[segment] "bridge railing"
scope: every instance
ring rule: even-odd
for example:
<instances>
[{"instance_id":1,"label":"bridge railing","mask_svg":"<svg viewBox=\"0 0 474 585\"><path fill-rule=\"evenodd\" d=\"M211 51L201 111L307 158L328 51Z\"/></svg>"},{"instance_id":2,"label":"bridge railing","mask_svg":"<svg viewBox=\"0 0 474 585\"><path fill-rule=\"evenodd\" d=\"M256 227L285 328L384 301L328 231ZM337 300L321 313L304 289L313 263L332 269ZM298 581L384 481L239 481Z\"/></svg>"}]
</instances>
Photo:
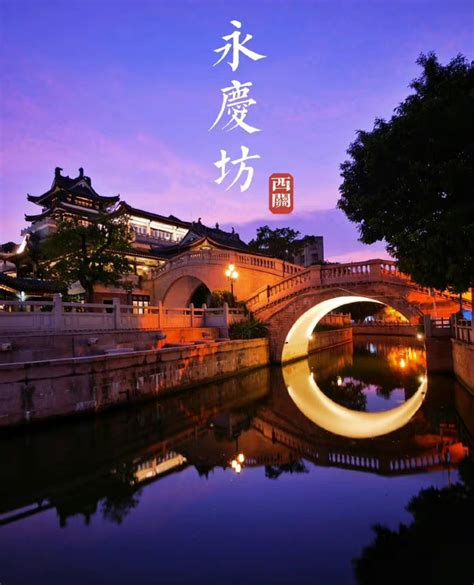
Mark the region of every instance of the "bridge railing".
<instances>
[{"instance_id":1,"label":"bridge railing","mask_svg":"<svg viewBox=\"0 0 474 585\"><path fill-rule=\"evenodd\" d=\"M62 302L61 296L56 295L53 301L0 301L0 334L14 332L27 333L73 331L130 330L149 330L176 327L214 327L227 328L231 323L244 319L244 310L235 308L229 308L226 304L219 308L195 308L192 304L187 307L165 307L161 302L156 306L139 307L128 305L121 305L116 298L112 304Z\"/></svg>"},{"instance_id":2,"label":"bridge railing","mask_svg":"<svg viewBox=\"0 0 474 585\"><path fill-rule=\"evenodd\" d=\"M172 270L186 266L214 264L233 264L237 267L256 268L276 274L283 277L304 271L304 267L283 261L279 259L249 253L217 250L199 250L186 252L169 260L161 266L152 270L151 276L156 277L160 276Z\"/></svg>"},{"instance_id":3,"label":"bridge railing","mask_svg":"<svg viewBox=\"0 0 474 585\"><path fill-rule=\"evenodd\" d=\"M454 320L452 330L454 338L465 343L474 344L474 325L473 321L460 319L461 320Z\"/></svg>"},{"instance_id":4,"label":"bridge railing","mask_svg":"<svg viewBox=\"0 0 474 585\"><path fill-rule=\"evenodd\" d=\"M370 260L368 261L324 266L318 265L312 266L294 275L289 276L272 286L264 287L260 289L246 301L249 309L255 311L261 307L306 289L328 286L338 284L345 284L349 281L358 282L377 281L400 277L394 261Z\"/></svg>"}]
</instances>

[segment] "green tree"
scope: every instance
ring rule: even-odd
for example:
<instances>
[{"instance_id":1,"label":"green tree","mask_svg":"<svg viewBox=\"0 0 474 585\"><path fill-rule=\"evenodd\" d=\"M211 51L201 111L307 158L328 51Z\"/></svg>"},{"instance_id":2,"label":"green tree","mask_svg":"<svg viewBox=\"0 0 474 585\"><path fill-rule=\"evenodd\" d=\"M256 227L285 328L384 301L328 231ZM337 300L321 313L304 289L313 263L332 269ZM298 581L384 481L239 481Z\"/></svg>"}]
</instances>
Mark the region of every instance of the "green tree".
<instances>
[{"instance_id":1,"label":"green tree","mask_svg":"<svg viewBox=\"0 0 474 585\"><path fill-rule=\"evenodd\" d=\"M465 458L459 466L460 482L441 489L433 487L421 490L409 503L406 509L412 516L411 524L400 524L397 531L379 524L373 527L375 538L353 562L357 582L361 585L373 585L425 584L436 585L472 583L474 578L474 566L472 560L472 551L474 544L472 521L474 514L474 462Z\"/></svg>"},{"instance_id":2,"label":"green tree","mask_svg":"<svg viewBox=\"0 0 474 585\"><path fill-rule=\"evenodd\" d=\"M132 265L125 254L129 250L134 237L125 217L113 218L106 215L102 215L95 220L83 226L77 218L63 218L58 221L56 231L48 236L42 248L42 261L49 276L67 285L79 281L85 292L86 302L92 302L94 285L97 284L127 287L123 277L132 271Z\"/></svg>"},{"instance_id":3,"label":"green tree","mask_svg":"<svg viewBox=\"0 0 474 585\"><path fill-rule=\"evenodd\" d=\"M421 76L411 83L412 93L395 110L390 120L376 119L372 132L358 131L356 140L348 148L349 157L341 166L343 182L340 187L341 197L338 204L351 221L358 224L362 242L369 244L379 241L385 241L390 254L396 258L401 269L422 285L442 289L449 287L464 291L474 284L474 200L472 189L474 182L474 65L461 56L454 58L444 67L433 53L419 57L417 62L423 69Z\"/></svg>"},{"instance_id":4,"label":"green tree","mask_svg":"<svg viewBox=\"0 0 474 585\"><path fill-rule=\"evenodd\" d=\"M250 251L271 256L286 261L292 261L299 246L301 246L297 239L301 232L287 227L272 229L267 225L257 228L256 238L249 242Z\"/></svg>"}]
</instances>

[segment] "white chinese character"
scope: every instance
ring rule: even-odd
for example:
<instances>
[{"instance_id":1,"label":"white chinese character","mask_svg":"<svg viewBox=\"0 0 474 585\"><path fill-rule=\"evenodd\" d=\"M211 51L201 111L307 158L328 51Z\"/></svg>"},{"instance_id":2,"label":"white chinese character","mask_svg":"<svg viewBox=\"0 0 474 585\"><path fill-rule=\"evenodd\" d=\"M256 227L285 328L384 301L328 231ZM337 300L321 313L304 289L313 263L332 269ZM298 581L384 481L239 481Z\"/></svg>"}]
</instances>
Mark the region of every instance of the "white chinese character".
<instances>
[{"instance_id":1,"label":"white chinese character","mask_svg":"<svg viewBox=\"0 0 474 585\"><path fill-rule=\"evenodd\" d=\"M223 47L213 50L217 53L222 52L222 56L220 58L213 66L217 65L219 63L226 57L232 47L232 61L227 62L233 71L236 71L239 66L239 54L241 52L252 60L257 61L266 57L266 56L257 53L245 47L246 43L254 37L248 33L242 43L240 40L241 32L237 30L230 34L222 37L226 41L230 41ZM239 30L242 25L240 21L234 20L230 23Z\"/></svg>"},{"instance_id":2,"label":"white chinese character","mask_svg":"<svg viewBox=\"0 0 474 585\"><path fill-rule=\"evenodd\" d=\"M209 130L213 129L222 117L225 111L231 118L223 128L227 128L233 121L234 123L228 130L232 130L238 126L250 134L261 130L248 124L244 121L247 115L249 106L256 104L256 101L248 96L249 91L253 84L251 82L241 83L233 79L232 86L222 89L223 99L221 109L215 121Z\"/></svg>"},{"instance_id":3,"label":"white chinese character","mask_svg":"<svg viewBox=\"0 0 474 585\"><path fill-rule=\"evenodd\" d=\"M291 194L289 193L274 193L272 196L272 207L276 208L281 207L291 207Z\"/></svg>"},{"instance_id":4,"label":"white chinese character","mask_svg":"<svg viewBox=\"0 0 474 585\"><path fill-rule=\"evenodd\" d=\"M276 178L272 179L273 190L282 189L286 189L286 191L290 191L290 179L285 177L280 177Z\"/></svg>"},{"instance_id":5,"label":"white chinese character","mask_svg":"<svg viewBox=\"0 0 474 585\"><path fill-rule=\"evenodd\" d=\"M248 156L249 150L247 146L241 146L241 150L242 154L241 158L232 161L225 150L220 149L221 159L213 164L221 171L221 176L214 181L218 184L221 184L226 176L229 174L230 170L226 170L226 165L230 162L234 165L240 164L238 172L233 182L228 186L226 190L229 190L239 179L244 172L246 172L247 176L243 184L240 185L240 191L243 192L249 188L253 179L254 171L253 167L245 165L246 161L253 159L261 159L260 155L254 155Z\"/></svg>"}]
</instances>

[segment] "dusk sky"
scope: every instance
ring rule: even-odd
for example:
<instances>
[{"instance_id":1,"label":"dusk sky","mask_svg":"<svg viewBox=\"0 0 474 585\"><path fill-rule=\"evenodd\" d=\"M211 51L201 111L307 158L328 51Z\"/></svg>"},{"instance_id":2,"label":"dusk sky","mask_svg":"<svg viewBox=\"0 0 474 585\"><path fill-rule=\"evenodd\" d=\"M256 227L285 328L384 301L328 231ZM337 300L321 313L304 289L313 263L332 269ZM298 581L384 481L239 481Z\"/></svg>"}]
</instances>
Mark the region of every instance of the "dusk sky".
<instances>
[{"instance_id":1,"label":"dusk sky","mask_svg":"<svg viewBox=\"0 0 474 585\"><path fill-rule=\"evenodd\" d=\"M24 214L38 211L26 199L27 192L38 196L50 187L56 165L62 167L65 175L76 176L81 165L99 193L106 195L120 194L122 199L139 208L192 221L200 217L205 224L236 228L244 239L251 239L257 225L291 226L307 234L324 235L327 259L351 260L382 255L383 244L369 248L357 242L357 231L335 207L340 183L339 166L357 129L371 129L375 117L388 117L409 92L408 83L421 72L415 61L421 52L435 51L443 64L458 53L474 59L473 1L273 1L208 2L198 1L41 1L1 0L1 125L0 242L20 241L19 232L25 225ZM221 90L234 79L253 83L252 96L258 103L250 108L247 121L263 130L251 136L238 128L229 133L217 128L208 132L221 107ZM262 158L254 163L255 175L251 189L241 194L237 186L228 191L213 182L220 175L214 164L221 148L237 159L242 144ZM254 35L248 47L268 57L257 62L242 57L235 74L225 62L212 67L217 58L213 50L223 46L222 36L233 32L231 20L241 20L243 33ZM268 211L268 176L274 172L291 172L295 179L295 213L279 218Z\"/></svg>"}]
</instances>

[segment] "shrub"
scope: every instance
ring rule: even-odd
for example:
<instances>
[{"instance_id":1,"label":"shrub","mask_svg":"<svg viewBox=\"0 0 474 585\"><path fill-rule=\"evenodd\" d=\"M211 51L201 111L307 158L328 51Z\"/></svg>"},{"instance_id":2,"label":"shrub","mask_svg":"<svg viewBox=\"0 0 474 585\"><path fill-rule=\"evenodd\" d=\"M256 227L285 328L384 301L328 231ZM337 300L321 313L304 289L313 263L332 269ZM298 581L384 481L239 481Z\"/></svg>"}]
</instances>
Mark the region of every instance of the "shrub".
<instances>
[{"instance_id":1,"label":"shrub","mask_svg":"<svg viewBox=\"0 0 474 585\"><path fill-rule=\"evenodd\" d=\"M229 335L231 339L254 339L268 336L268 327L263 321L253 318L234 323L229 328Z\"/></svg>"}]
</instances>

